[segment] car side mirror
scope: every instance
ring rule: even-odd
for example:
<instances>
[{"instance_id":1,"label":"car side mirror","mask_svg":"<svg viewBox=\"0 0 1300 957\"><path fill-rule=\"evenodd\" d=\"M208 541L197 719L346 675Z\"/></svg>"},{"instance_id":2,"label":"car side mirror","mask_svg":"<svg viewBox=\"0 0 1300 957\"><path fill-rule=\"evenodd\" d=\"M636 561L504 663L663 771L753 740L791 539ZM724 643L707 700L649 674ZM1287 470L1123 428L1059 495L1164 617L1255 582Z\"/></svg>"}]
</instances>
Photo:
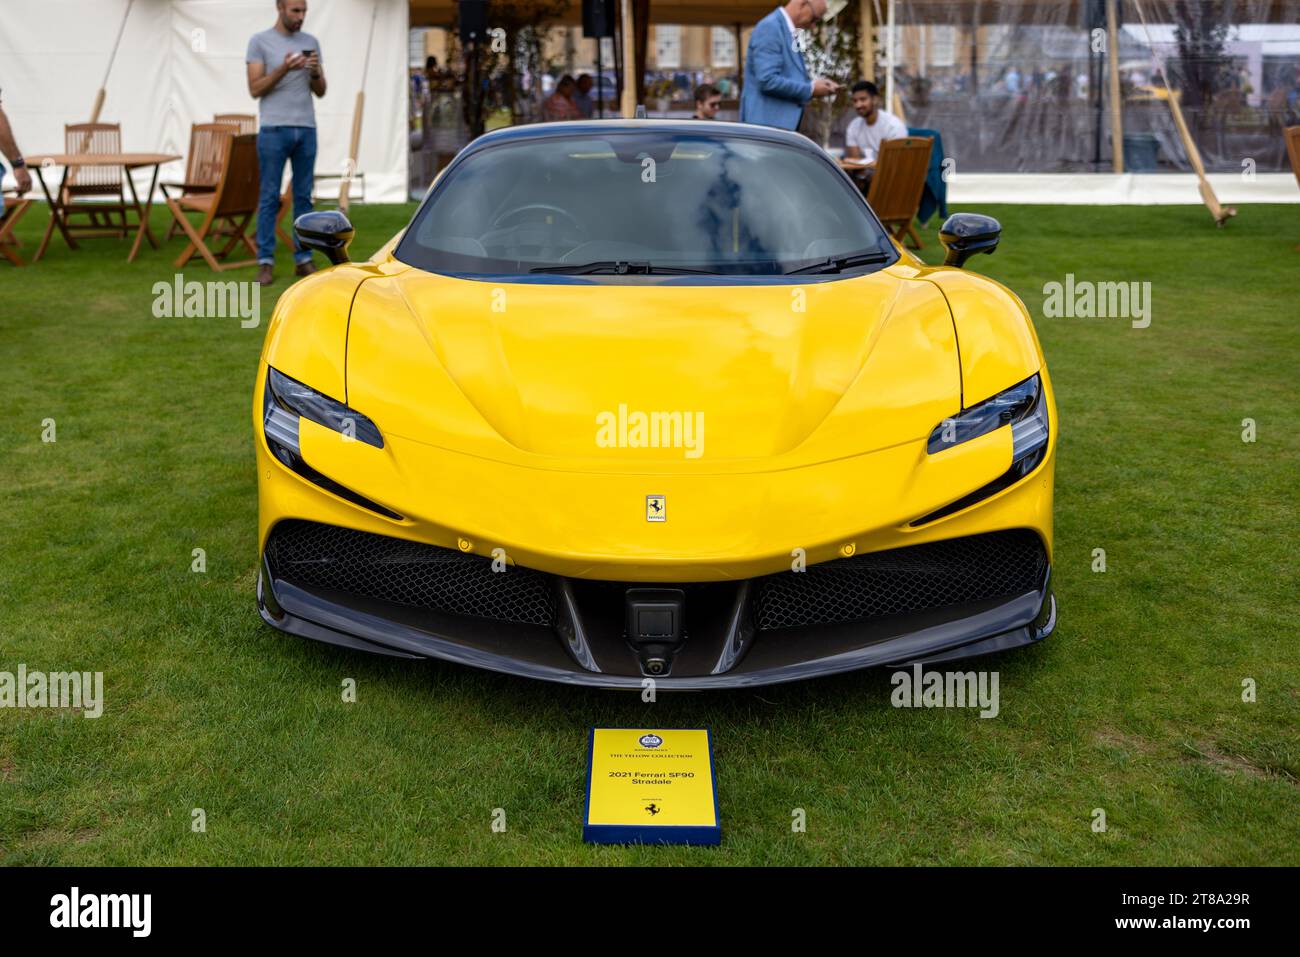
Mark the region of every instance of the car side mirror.
<instances>
[{"instance_id":1,"label":"car side mirror","mask_svg":"<svg viewBox=\"0 0 1300 957\"><path fill-rule=\"evenodd\" d=\"M347 250L354 237L355 231L347 216L337 210L307 212L294 221L293 229L302 248L322 252L335 266L349 261Z\"/></svg>"},{"instance_id":2,"label":"car side mirror","mask_svg":"<svg viewBox=\"0 0 1300 957\"><path fill-rule=\"evenodd\" d=\"M991 254L999 245L1001 228L998 220L985 215L973 213L957 213L950 216L940 228L939 239L946 250L945 265L961 268L970 257L979 253Z\"/></svg>"}]
</instances>

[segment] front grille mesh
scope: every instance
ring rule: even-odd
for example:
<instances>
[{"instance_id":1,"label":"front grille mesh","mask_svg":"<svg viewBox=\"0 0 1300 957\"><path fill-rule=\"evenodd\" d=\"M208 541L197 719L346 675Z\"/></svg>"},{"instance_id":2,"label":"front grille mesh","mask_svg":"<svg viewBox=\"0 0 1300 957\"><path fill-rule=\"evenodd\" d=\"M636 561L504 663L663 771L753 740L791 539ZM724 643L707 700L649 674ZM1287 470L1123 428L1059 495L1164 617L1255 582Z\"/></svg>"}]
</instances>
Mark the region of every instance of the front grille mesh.
<instances>
[{"instance_id":1,"label":"front grille mesh","mask_svg":"<svg viewBox=\"0 0 1300 957\"><path fill-rule=\"evenodd\" d=\"M805 572L785 572L758 579L756 621L760 631L860 621L981 600L1010 597L1040 588L1046 569L1046 556L1039 536L1031 530L1019 529L935 542L846 558L808 567Z\"/></svg>"},{"instance_id":2,"label":"front grille mesh","mask_svg":"<svg viewBox=\"0 0 1300 957\"><path fill-rule=\"evenodd\" d=\"M812 565L802 573L786 572L755 579L754 613L760 631L854 622L1021 594L1040 588L1048 565L1040 537L1031 530L1019 529L929 543ZM279 522L267 542L267 555L277 577L303 588L334 591L452 614L512 623L551 626L556 618L550 575L513 565L501 573L493 572L490 559L435 546L301 520ZM621 590L633 583L592 582L592 586Z\"/></svg>"},{"instance_id":3,"label":"front grille mesh","mask_svg":"<svg viewBox=\"0 0 1300 957\"><path fill-rule=\"evenodd\" d=\"M493 572L490 559L435 546L338 527L299 520L287 520L276 525L267 544L267 554L276 576L303 588L330 590L458 615L533 625L551 625L556 614L548 575L511 565L503 572Z\"/></svg>"}]
</instances>

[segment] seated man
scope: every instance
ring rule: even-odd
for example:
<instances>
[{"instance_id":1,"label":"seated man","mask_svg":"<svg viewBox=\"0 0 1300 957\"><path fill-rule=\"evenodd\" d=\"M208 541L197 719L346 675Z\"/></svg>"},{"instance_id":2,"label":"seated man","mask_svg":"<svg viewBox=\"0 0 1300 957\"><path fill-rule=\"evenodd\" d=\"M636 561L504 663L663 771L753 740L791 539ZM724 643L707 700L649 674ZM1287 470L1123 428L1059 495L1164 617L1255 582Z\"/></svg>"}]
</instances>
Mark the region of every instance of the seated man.
<instances>
[{"instance_id":1,"label":"seated man","mask_svg":"<svg viewBox=\"0 0 1300 957\"><path fill-rule=\"evenodd\" d=\"M719 111L722 95L719 89L711 84L705 83L696 88L694 92L694 102L695 110L692 118L702 120L715 120Z\"/></svg>"},{"instance_id":2,"label":"seated man","mask_svg":"<svg viewBox=\"0 0 1300 957\"><path fill-rule=\"evenodd\" d=\"M880 93L874 82L864 80L854 84L851 90L853 106L858 115L850 124L846 133L845 159L860 159L865 162L861 170L854 170L853 176L865 193L875 168L880 146L886 140L903 138L908 135L908 128L898 117L880 108Z\"/></svg>"},{"instance_id":3,"label":"seated man","mask_svg":"<svg viewBox=\"0 0 1300 957\"><path fill-rule=\"evenodd\" d=\"M595 100L591 93L594 86L594 80L590 74L583 73L577 77L573 100L583 118L589 119L594 116L596 105Z\"/></svg>"},{"instance_id":4,"label":"seated man","mask_svg":"<svg viewBox=\"0 0 1300 957\"><path fill-rule=\"evenodd\" d=\"M573 98L577 88L573 77L566 74L559 81L553 94L543 101L542 111L544 120L549 121L582 120L583 116Z\"/></svg>"}]
</instances>

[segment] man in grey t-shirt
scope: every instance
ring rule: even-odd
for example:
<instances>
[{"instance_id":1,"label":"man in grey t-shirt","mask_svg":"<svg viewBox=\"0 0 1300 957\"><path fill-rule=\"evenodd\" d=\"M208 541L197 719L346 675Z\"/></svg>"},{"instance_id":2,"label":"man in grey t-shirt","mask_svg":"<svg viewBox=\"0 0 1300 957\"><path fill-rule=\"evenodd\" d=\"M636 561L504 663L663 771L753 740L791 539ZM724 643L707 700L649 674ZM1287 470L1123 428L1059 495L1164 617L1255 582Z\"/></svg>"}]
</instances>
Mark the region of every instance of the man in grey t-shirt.
<instances>
[{"instance_id":1,"label":"man in grey t-shirt","mask_svg":"<svg viewBox=\"0 0 1300 957\"><path fill-rule=\"evenodd\" d=\"M258 283L268 286L273 280L276 220L280 202L280 189L286 161L292 166L293 218L312 210L313 178L317 147L313 96L324 96L326 88L319 43L314 36L301 31L307 10L307 0L276 0L277 21L274 27L251 36L246 57L249 94L259 100L260 122L257 142L260 174L260 189L257 230ZM310 251L299 248L294 239L295 273L301 277L315 271Z\"/></svg>"}]
</instances>

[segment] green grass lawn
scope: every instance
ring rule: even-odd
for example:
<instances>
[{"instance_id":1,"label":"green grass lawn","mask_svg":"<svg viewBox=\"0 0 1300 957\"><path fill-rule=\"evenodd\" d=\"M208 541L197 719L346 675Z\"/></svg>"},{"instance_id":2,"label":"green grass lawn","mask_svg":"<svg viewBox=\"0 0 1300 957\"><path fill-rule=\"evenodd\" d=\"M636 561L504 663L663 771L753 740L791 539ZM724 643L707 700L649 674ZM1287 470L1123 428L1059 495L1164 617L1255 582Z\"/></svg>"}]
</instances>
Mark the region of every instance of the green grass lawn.
<instances>
[{"instance_id":1,"label":"green grass lawn","mask_svg":"<svg viewBox=\"0 0 1300 957\"><path fill-rule=\"evenodd\" d=\"M884 671L749 691L640 697L555 686L434 662L393 662L292 638L263 625L255 611L256 507L250 416L251 384L266 325L244 330L235 319L155 319L152 284L171 278L179 239L127 266L123 242L89 241L73 254L57 238L44 262L20 271L0 262L0 455L0 671L104 671L105 716L0 708L0 864L650 864L1300 864L1300 643L1297 626L1300 351L1300 206L1248 206L1222 231L1202 208L984 207L1004 223L1003 248L971 265L1009 284L1034 312L1053 376L1062 423L1057 472L1055 578L1061 623L1046 643L963 666L1000 671L1001 715L985 721L973 710L895 710ZM593 848L580 842L588 727L637 724L712 728L724 835L722 848ZM1154 318L1146 330L1119 319L1041 319L1042 286L1069 273L1082 280L1151 282ZM356 208L357 252L367 256L404 223L411 206ZM18 230L30 256L46 217L38 205ZM206 550L207 573L191 573L192 549ZM791 833L792 809L806 810L807 833ZM358 702L341 701L343 679L357 680ZM55 419L57 442L41 442L43 419ZM206 833L191 831L192 809L205 809ZM507 831L492 832L492 809L505 809ZM1242 442L1244 418L1257 422L1257 442ZM1093 832L1093 809L1105 809L1108 830ZM940 259L932 221L924 256ZM1106 550L1106 573L1092 571L1095 548ZM1241 701L1246 678L1258 686L1256 703ZM185 278L214 278L196 262Z\"/></svg>"}]
</instances>

